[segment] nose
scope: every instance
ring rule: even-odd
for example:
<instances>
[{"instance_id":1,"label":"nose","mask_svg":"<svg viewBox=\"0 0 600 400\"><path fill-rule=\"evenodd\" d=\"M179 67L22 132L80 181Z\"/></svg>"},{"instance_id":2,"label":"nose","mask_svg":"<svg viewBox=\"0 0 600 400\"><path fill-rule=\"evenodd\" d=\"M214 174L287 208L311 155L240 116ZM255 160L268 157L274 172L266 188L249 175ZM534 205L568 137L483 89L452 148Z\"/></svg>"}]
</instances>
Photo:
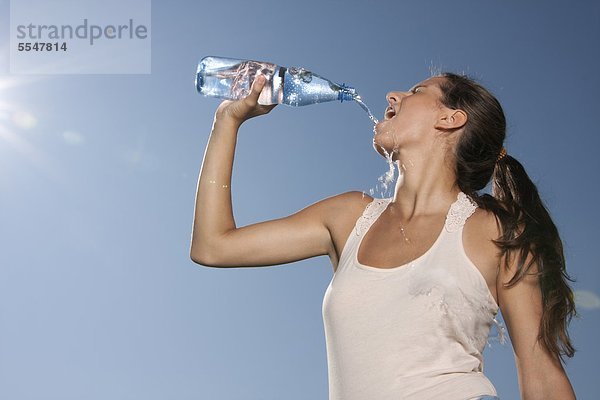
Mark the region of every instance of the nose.
<instances>
[{"instance_id":1,"label":"nose","mask_svg":"<svg viewBox=\"0 0 600 400\"><path fill-rule=\"evenodd\" d=\"M392 105L398 102L402 97L406 95L404 92L400 92L394 91L396 92L391 92L387 93L386 98L389 104Z\"/></svg>"}]
</instances>

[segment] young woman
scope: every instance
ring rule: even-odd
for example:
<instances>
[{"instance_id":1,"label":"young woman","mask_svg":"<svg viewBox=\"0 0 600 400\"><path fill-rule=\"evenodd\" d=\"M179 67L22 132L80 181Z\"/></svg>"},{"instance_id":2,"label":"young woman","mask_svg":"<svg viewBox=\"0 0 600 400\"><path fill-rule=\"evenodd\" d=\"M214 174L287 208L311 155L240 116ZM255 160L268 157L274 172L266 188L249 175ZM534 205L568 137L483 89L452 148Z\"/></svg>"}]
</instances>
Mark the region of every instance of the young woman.
<instances>
[{"instance_id":1,"label":"young woman","mask_svg":"<svg viewBox=\"0 0 600 400\"><path fill-rule=\"evenodd\" d=\"M237 228L233 217L230 184L238 128L247 119L268 113L275 107L256 103L265 78L257 77L247 98L236 101L223 101L217 109L199 177L190 256L194 262L210 267L239 267L276 265L328 254L335 273L323 300L329 374L329 400L468 399L497 399L496 390L483 373L482 353L496 313L501 309L513 345L522 400L575 399L574 392L562 364L564 356L572 357L575 352L566 329L575 309L559 233L522 165L504 150L505 118L499 102L483 87L464 76L446 73L425 80L407 92L389 92L385 118L377 124L372 144L379 153L391 157L401 170L393 198L379 199L354 191L321 200L287 217ZM492 195L478 193L492 180Z\"/></svg>"}]
</instances>

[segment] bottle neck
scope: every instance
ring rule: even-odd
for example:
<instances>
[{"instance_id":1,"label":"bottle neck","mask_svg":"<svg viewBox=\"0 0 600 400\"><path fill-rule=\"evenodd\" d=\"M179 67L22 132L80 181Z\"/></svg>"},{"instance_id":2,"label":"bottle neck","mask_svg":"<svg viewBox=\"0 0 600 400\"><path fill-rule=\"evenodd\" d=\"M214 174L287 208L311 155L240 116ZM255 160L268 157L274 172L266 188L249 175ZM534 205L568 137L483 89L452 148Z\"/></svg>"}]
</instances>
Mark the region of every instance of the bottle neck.
<instances>
[{"instance_id":1,"label":"bottle neck","mask_svg":"<svg viewBox=\"0 0 600 400\"><path fill-rule=\"evenodd\" d=\"M341 102L346 101L353 101L356 95L355 92L355 89L349 86L344 85L346 84L343 84L339 85L340 88L338 92L338 98Z\"/></svg>"}]
</instances>

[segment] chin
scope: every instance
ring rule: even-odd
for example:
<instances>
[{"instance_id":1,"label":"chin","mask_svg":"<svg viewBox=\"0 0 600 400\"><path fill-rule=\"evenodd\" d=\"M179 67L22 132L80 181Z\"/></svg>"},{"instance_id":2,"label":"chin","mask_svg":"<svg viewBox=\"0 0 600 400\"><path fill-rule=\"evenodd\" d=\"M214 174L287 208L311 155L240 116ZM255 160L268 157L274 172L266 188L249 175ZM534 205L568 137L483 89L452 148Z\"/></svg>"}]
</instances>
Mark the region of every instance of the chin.
<instances>
[{"instance_id":1,"label":"chin","mask_svg":"<svg viewBox=\"0 0 600 400\"><path fill-rule=\"evenodd\" d=\"M385 149L386 151L390 152L397 146L398 142L397 138L394 132L388 128L376 126L374 130L373 140L373 144L381 147Z\"/></svg>"},{"instance_id":2,"label":"chin","mask_svg":"<svg viewBox=\"0 0 600 400\"><path fill-rule=\"evenodd\" d=\"M382 157L387 158L385 152L392 155L392 161L393 161L397 160L398 154L398 152L394 150L393 146L390 146L385 143L381 143L374 138L376 137L374 137L372 146L375 151L379 153Z\"/></svg>"}]
</instances>

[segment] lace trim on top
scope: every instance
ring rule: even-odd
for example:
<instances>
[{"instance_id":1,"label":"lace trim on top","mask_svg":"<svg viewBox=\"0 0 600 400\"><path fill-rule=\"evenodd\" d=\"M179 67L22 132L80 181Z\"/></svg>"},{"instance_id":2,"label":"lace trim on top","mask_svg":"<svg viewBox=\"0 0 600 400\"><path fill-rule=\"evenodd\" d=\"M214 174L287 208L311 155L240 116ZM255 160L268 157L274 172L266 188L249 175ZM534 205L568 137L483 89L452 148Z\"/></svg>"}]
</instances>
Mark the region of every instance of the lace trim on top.
<instances>
[{"instance_id":1,"label":"lace trim on top","mask_svg":"<svg viewBox=\"0 0 600 400\"><path fill-rule=\"evenodd\" d=\"M377 218L379 210L381 212L382 206L386 204L392 200L392 198L386 198L384 199L375 199L367 205L361 216L357 222L355 232L357 236L359 236L368 229L373 220Z\"/></svg>"},{"instance_id":2,"label":"lace trim on top","mask_svg":"<svg viewBox=\"0 0 600 400\"><path fill-rule=\"evenodd\" d=\"M464 192L459 192L457 200L452 205L446 218L445 229L449 232L455 232L463 226L467 218L474 213L478 205L468 196Z\"/></svg>"}]
</instances>

